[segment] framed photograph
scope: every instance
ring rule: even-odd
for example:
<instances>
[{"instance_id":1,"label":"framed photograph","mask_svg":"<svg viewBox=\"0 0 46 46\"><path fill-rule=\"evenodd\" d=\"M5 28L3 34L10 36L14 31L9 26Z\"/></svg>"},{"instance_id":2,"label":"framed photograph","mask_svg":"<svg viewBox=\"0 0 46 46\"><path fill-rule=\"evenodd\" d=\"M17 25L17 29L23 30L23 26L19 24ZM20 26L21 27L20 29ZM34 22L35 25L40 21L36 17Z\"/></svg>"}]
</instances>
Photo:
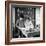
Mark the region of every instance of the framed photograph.
<instances>
[{"instance_id":1,"label":"framed photograph","mask_svg":"<svg viewBox=\"0 0 46 46\"><path fill-rule=\"evenodd\" d=\"M5 44L9 45L10 44L20 44L33 43L39 43L42 42L40 43L45 42L45 3L41 2L31 2L17 1L6 1L5 4Z\"/></svg>"}]
</instances>

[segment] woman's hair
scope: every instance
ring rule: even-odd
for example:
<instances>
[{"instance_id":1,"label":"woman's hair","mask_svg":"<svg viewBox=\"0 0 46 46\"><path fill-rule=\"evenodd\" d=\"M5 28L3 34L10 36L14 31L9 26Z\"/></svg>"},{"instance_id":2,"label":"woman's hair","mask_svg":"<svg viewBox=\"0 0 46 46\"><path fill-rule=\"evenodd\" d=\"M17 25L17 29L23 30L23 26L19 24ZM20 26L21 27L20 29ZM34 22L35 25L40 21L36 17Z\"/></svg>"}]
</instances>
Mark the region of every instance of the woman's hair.
<instances>
[{"instance_id":1,"label":"woman's hair","mask_svg":"<svg viewBox=\"0 0 46 46\"><path fill-rule=\"evenodd\" d=\"M20 17L23 18L24 18L24 16L21 12Z\"/></svg>"}]
</instances>

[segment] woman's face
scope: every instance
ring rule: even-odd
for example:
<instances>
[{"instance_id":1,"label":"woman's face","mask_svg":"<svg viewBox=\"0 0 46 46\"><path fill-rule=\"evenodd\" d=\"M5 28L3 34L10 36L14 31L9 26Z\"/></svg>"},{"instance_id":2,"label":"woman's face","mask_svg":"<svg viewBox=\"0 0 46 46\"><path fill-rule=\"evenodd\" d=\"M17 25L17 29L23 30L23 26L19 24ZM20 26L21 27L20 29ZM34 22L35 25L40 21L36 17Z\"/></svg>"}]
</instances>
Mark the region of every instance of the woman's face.
<instances>
[{"instance_id":1,"label":"woman's face","mask_svg":"<svg viewBox=\"0 0 46 46\"><path fill-rule=\"evenodd\" d=\"M23 18L20 18L20 20L23 20Z\"/></svg>"}]
</instances>

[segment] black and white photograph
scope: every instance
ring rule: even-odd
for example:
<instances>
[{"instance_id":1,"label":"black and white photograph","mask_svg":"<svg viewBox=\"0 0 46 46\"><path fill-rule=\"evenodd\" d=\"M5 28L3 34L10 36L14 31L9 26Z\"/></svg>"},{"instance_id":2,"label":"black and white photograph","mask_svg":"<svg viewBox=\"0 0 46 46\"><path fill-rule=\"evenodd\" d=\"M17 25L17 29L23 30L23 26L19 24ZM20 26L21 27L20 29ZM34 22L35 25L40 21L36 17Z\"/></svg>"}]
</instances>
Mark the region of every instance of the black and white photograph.
<instances>
[{"instance_id":1,"label":"black and white photograph","mask_svg":"<svg viewBox=\"0 0 46 46\"><path fill-rule=\"evenodd\" d=\"M25 38L36 37L40 37L40 22L39 24L40 20L40 14L39 16L40 12L40 8L32 7L28 6L24 7L26 6L19 6L15 5L17 6L12 6L12 10L11 23L11 28L12 34L13 36L11 37L16 38Z\"/></svg>"},{"instance_id":2,"label":"black and white photograph","mask_svg":"<svg viewBox=\"0 0 46 46\"><path fill-rule=\"evenodd\" d=\"M39 43L42 42L40 43L45 42L45 3L40 2L42 3L38 2L28 2L24 1L26 2L22 1L6 1L5 4L6 5L5 8L5 43L7 44L11 44L9 45L14 44L20 44L33 43Z\"/></svg>"}]
</instances>

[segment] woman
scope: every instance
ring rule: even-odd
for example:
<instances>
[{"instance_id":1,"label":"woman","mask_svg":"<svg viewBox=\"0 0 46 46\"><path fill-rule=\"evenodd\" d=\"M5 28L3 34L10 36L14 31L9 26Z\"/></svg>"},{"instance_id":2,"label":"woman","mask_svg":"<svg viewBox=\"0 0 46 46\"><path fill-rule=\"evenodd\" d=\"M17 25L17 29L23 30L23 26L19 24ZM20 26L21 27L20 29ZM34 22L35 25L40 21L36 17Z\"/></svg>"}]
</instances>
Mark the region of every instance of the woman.
<instances>
[{"instance_id":1,"label":"woman","mask_svg":"<svg viewBox=\"0 0 46 46\"><path fill-rule=\"evenodd\" d=\"M24 22L24 18L23 14L21 14L19 19L17 19L16 23L16 27L19 34L19 37L23 38L21 37L27 37L24 35L23 28L25 29Z\"/></svg>"}]
</instances>

